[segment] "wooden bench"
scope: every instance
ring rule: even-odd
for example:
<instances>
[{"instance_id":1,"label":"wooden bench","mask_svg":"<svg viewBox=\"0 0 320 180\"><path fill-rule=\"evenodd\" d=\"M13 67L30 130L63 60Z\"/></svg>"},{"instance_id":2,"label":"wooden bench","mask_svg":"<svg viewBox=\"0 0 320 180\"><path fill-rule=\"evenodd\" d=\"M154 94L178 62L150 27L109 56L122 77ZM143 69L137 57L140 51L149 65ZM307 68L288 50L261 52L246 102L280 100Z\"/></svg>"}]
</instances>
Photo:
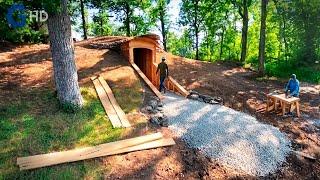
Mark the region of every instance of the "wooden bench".
<instances>
[{"instance_id":1,"label":"wooden bench","mask_svg":"<svg viewBox=\"0 0 320 180\"><path fill-rule=\"evenodd\" d=\"M297 116L300 117L300 106L299 101L300 103L300 98L294 97L286 98L285 94L281 94L271 93L267 95L267 105L266 112L268 112L274 109L276 112L278 108L278 105L280 105L282 109L282 115L285 115L286 111L287 106L288 107L290 108L289 111L292 112L296 108Z\"/></svg>"}]
</instances>

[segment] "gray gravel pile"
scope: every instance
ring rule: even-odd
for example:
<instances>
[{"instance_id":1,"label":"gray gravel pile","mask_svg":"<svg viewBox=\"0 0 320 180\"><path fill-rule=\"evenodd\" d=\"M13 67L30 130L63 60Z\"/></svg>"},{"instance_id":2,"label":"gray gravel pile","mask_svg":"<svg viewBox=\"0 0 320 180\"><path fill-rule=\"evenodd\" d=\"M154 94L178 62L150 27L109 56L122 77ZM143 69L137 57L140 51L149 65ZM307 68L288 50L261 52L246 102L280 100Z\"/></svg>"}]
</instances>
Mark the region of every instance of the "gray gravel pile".
<instances>
[{"instance_id":1,"label":"gray gravel pile","mask_svg":"<svg viewBox=\"0 0 320 180\"><path fill-rule=\"evenodd\" d=\"M169 127L177 136L182 138L190 147L198 149L203 152L207 156L217 160L224 165L235 169L250 175L263 176L276 171L279 166L285 161L287 156L291 150L290 141L276 128L270 125L263 124L259 122L253 117L247 114L219 105L212 105L188 99L167 92L164 102L164 113L169 119Z\"/></svg>"}]
</instances>

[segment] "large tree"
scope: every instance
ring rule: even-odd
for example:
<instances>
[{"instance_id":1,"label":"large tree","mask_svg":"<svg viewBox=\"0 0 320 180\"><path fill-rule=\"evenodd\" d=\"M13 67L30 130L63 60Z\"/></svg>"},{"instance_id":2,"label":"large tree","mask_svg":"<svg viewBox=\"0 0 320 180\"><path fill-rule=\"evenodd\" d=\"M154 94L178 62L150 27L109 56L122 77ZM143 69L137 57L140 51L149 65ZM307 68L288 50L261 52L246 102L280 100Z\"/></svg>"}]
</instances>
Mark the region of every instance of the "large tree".
<instances>
[{"instance_id":1,"label":"large tree","mask_svg":"<svg viewBox=\"0 0 320 180\"><path fill-rule=\"evenodd\" d=\"M249 19L249 13L248 9L251 5L252 4L252 0L232 0L232 2L237 9L238 7L238 12L242 19L242 30L241 47L241 57L240 61L243 62L245 62L246 58L247 50L248 29Z\"/></svg>"},{"instance_id":2,"label":"large tree","mask_svg":"<svg viewBox=\"0 0 320 180\"><path fill-rule=\"evenodd\" d=\"M75 107L81 107L83 104L83 100L79 88L77 71L75 63L73 42L71 34L71 24L70 17L68 13L68 0L60 0L60 3L57 3L59 8L56 10L49 10L48 26L50 43L50 47L52 55L54 75L55 84L59 101L60 99L61 104L70 106Z\"/></svg>"},{"instance_id":3,"label":"large tree","mask_svg":"<svg viewBox=\"0 0 320 180\"><path fill-rule=\"evenodd\" d=\"M118 20L122 22L124 26L123 27L125 30L127 36L137 35L144 34L150 30L151 29L151 25L146 13L145 13L151 6L151 1L149 0L129 0L131 1L125 0L108 0L108 5L111 11L118 15ZM140 12L144 12L139 14L136 14Z\"/></svg>"},{"instance_id":4,"label":"large tree","mask_svg":"<svg viewBox=\"0 0 320 180\"><path fill-rule=\"evenodd\" d=\"M80 0L80 5L81 17L82 21L83 37L85 39L87 39L87 26L85 14L85 4L84 0Z\"/></svg>"},{"instance_id":5,"label":"large tree","mask_svg":"<svg viewBox=\"0 0 320 180\"><path fill-rule=\"evenodd\" d=\"M268 0L261 0L261 19L260 34L259 51L259 73L260 75L264 75L265 73L265 51L266 33L266 26L267 8Z\"/></svg>"},{"instance_id":6,"label":"large tree","mask_svg":"<svg viewBox=\"0 0 320 180\"><path fill-rule=\"evenodd\" d=\"M194 41L196 53L195 58L195 59L199 60L199 35L203 21L203 17L201 12L202 10L200 3L201 5L201 0L182 0L182 5L180 13L180 23L184 26L189 26L190 28L190 30L195 38L195 43Z\"/></svg>"},{"instance_id":7,"label":"large tree","mask_svg":"<svg viewBox=\"0 0 320 180\"><path fill-rule=\"evenodd\" d=\"M167 7L170 2L170 0L156 0L156 5L153 9L151 16L154 22L155 21L159 21L160 23L160 27L159 29L161 33L162 37L164 50L167 51L167 38L169 30L170 22L171 24L168 12L168 7Z\"/></svg>"}]
</instances>

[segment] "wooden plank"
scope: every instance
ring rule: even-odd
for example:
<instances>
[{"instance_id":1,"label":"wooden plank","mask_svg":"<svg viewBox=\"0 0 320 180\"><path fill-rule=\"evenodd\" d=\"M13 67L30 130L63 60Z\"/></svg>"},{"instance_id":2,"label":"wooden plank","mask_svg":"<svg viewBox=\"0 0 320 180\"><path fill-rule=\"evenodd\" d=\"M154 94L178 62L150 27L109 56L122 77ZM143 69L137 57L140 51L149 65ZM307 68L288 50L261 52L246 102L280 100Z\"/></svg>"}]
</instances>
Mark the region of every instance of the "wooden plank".
<instances>
[{"instance_id":1,"label":"wooden plank","mask_svg":"<svg viewBox=\"0 0 320 180\"><path fill-rule=\"evenodd\" d=\"M286 103L282 103L282 114L284 117L286 108Z\"/></svg>"},{"instance_id":2,"label":"wooden plank","mask_svg":"<svg viewBox=\"0 0 320 180\"><path fill-rule=\"evenodd\" d=\"M294 97L286 98L285 94L274 94L270 93L272 94L268 94L268 96L272 96L271 97L279 99L288 103L292 103L298 101L300 101L300 98Z\"/></svg>"},{"instance_id":3,"label":"wooden plank","mask_svg":"<svg viewBox=\"0 0 320 180\"><path fill-rule=\"evenodd\" d=\"M173 85L173 89L177 89L179 93L180 93L185 97L187 97L189 94L189 92L178 83L170 76L168 78L172 85Z\"/></svg>"},{"instance_id":4,"label":"wooden plank","mask_svg":"<svg viewBox=\"0 0 320 180\"><path fill-rule=\"evenodd\" d=\"M101 84L108 96L110 101L118 116L120 121L121 121L122 127L131 127L131 126L125 114L122 109L121 109L114 96L111 89L103 77L99 76L101 77L98 78Z\"/></svg>"},{"instance_id":5,"label":"wooden plank","mask_svg":"<svg viewBox=\"0 0 320 180\"><path fill-rule=\"evenodd\" d=\"M175 143L173 139L171 138L167 138L169 139L161 139L153 141L138 145L120 149L115 151L110 151L102 153L97 154L96 153L94 158L99 157L113 155L127 153L135 151L145 150L155 148L163 147L168 146L175 145ZM38 168L43 167L47 167L37 163L33 163L35 164L31 164L28 166L20 166L20 170L25 170ZM91 157L89 158L85 158L88 159L93 158ZM81 159L84 160L86 159Z\"/></svg>"},{"instance_id":6,"label":"wooden plank","mask_svg":"<svg viewBox=\"0 0 320 180\"><path fill-rule=\"evenodd\" d=\"M46 154L24 157L17 158L17 163L20 167L24 167L26 168L30 166L36 165L36 167L41 167L54 165L68 162L72 162L91 158L100 157L96 154L103 152L108 152L117 151L121 149L142 144L164 138L161 133L154 133L156 134L147 135L129 139L114 142L103 144L97 146L78 149L60 152L57 152Z\"/></svg>"},{"instance_id":7,"label":"wooden plank","mask_svg":"<svg viewBox=\"0 0 320 180\"><path fill-rule=\"evenodd\" d=\"M102 152L98 155L105 156L119 154L126 153L130 152L143 150L155 148L168 146L175 145L175 141L171 138L165 138L161 139L149 142L135 146L133 146L122 149L116 151L103 153Z\"/></svg>"},{"instance_id":8,"label":"wooden plank","mask_svg":"<svg viewBox=\"0 0 320 180\"><path fill-rule=\"evenodd\" d=\"M108 97L104 89L98 79L94 79L93 82L94 85L101 102L111 122L113 127L115 128L122 127L121 121L120 120Z\"/></svg>"},{"instance_id":9,"label":"wooden plank","mask_svg":"<svg viewBox=\"0 0 320 180\"><path fill-rule=\"evenodd\" d=\"M132 66L139 75L145 82L150 88L158 98L162 100L163 98L164 100L164 97L158 90L150 81L139 68L136 64L133 63L131 64Z\"/></svg>"},{"instance_id":10,"label":"wooden plank","mask_svg":"<svg viewBox=\"0 0 320 180\"><path fill-rule=\"evenodd\" d=\"M298 101L296 103L296 108L297 116L300 117L301 117L300 110L300 105Z\"/></svg>"},{"instance_id":11,"label":"wooden plank","mask_svg":"<svg viewBox=\"0 0 320 180\"><path fill-rule=\"evenodd\" d=\"M293 151L297 156L301 156L308 159L315 160L316 160L316 158L306 153L298 151Z\"/></svg>"}]
</instances>

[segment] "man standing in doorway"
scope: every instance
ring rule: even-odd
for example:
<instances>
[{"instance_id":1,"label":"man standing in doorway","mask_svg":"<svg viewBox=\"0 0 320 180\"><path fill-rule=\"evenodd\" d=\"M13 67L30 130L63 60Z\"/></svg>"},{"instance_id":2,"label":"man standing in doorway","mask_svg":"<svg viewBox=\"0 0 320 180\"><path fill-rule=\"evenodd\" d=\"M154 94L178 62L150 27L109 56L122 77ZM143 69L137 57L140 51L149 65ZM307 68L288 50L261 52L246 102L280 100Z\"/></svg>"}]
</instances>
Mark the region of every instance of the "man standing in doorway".
<instances>
[{"instance_id":1,"label":"man standing in doorway","mask_svg":"<svg viewBox=\"0 0 320 180\"><path fill-rule=\"evenodd\" d=\"M162 89L164 89L164 93L166 93L166 89L164 85L164 82L167 76L168 78L169 74L169 71L168 66L165 62L166 59L163 56L162 61L162 62L158 64L157 70L156 73L157 75L159 70L160 70L160 85L159 90L161 93Z\"/></svg>"}]
</instances>

